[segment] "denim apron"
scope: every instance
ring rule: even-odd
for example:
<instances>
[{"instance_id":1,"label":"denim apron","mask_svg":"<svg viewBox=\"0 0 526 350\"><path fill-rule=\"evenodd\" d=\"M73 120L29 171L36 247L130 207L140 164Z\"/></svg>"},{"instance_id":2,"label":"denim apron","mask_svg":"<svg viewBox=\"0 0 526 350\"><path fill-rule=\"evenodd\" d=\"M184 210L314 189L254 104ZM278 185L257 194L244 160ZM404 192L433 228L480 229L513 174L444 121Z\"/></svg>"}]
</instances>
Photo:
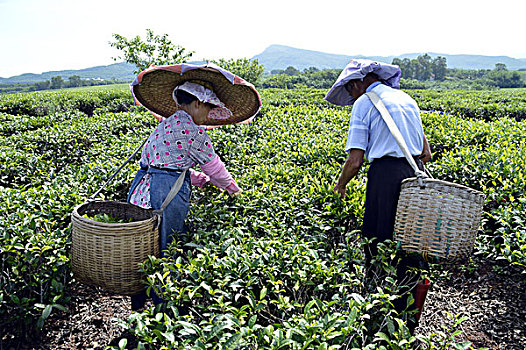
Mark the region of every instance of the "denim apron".
<instances>
[{"instance_id":1,"label":"denim apron","mask_svg":"<svg viewBox=\"0 0 526 350\"><path fill-rule=\"evenodd\" d=\"M161 257L164 256L164 252L176 236L180 233L184 233L185 229L184 222L189 209L189 203L191 191L191 182L190 173L187 172L182 186L177 194L163 211L160 228L159 227ZM146 173L150 174L150 197L152 209L157 210L161 209L161 206L182 171L147 167L142 167L138 171L133 181L128 194L127 201L128 203L135 188L139 183Z\"/></svg>"},{"instance_id":2,"label":"denim apron","mask_svg":"<svg viewBox=\"0 0 526 350\"><path fill-rule=\"evenodd\" d=\"M189 209L189 202L191 191L191 183L190 172L187 171L181 188L162 213L161 223L159 228L161 257L164 257L164 252L176 236L180 233L184 233L185 229L184 222ZM145 174L150 174L150 203L153 210L160 210L163 203L182 171L170 170L141 166L141 168L136 174L129 191L126 202L130 202L131 195L136 187L141 181ZM144 304L147 298L145 290L131 297L132 310L136 310ZM164 302L153 291L151 296L155 305L162 303Z\"/></svg>"}]
</instances>

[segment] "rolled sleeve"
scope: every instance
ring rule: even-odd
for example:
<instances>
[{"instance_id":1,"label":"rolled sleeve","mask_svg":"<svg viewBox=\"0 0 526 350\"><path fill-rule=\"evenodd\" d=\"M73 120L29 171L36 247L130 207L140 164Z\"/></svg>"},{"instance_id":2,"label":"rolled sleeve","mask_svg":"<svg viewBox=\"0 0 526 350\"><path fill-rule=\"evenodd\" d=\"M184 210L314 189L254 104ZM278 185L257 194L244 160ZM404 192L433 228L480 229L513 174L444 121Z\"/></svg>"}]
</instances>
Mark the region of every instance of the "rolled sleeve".
<instances>
[{"instance_id":1,"label":"rolled sleeve","mask_svg":"<svg viewBox=\"0 0 526 350\"><path fill-rule=\"evenodd\" d=\"M214 160L208 163L201 166L206 175L210 178L210 182L217 187L227 190L230 194L239 191L239 187L228 171L225 167L219 156L216 156Z\"/></svg>"},{"instance_id":2,"label":"rolled sleeve","mask_svg":"<svg viewBox=\"0 0 526 350\"><path fill-rule=\"evenodd\" d=\"M348 153L352 149L359 149L365 151L367 147L369 138L369 128L367 124L363 120L353 113L351 116L350 122L346 144L345 149Z\"/></svg>"}]
</instances>

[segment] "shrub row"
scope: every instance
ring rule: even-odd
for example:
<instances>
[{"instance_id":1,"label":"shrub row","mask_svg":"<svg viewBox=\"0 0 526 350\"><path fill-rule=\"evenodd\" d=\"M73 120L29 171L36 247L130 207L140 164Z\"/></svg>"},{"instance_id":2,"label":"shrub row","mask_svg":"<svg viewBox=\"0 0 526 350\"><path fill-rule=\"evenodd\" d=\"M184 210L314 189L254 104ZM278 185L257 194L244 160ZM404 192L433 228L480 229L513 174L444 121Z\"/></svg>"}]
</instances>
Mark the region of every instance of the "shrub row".
<instances>
[{"instance_id":1,"label":"shrub row","mask_svg":"<svg viewBox=\"0 0 526 350\"><path fill-rule=\"evenodd\" d=\"M488 121L506 117L512 118L516 120L524 120L526 117L526 89L502 89L494 91L481 91L459 90L445 91L421 90L408 90L407 92L414 97L422 110L439 111L461 115L466 118L471 118L482 119Z\"/></svg>"},{"instance_id":2,"label":"shrub row","mask_svg":"<svg viewBox=\"0 0 526 350\"><path fill-rule=\"evenodd\" d=\"M44 116L55 113L74 113L79 111L90 116L98 112L121 112L130 110L134 105L129 89L120 87L115 89L64 90L56 91L44 91L36 93L20 93L4 95L0 101L0 113L4 113L12 115Z\"/></svg>"},{"instance_id":3,"label":"shrub row","mask_svg":"<svg viewBox=\"0 0 526 350\"><path fill-rule=\"evenodd\" d=\"M372 348L396 342L400 348L411 348L416 340L408 335L391 304L398 296L398 287L388 277L378 286L365 286L359 229L363 210L366 168L349 185L348 198L342 201L332 194L332 187L345 161L344 147L350 109L332 106L323 100L324 90L309 89L304 91L263 90L264 107L252 125L222 127L210 131L215 148L244 191L235 201L211 188L194 190L189 221L193 235L175 243L168 258L148 260L143 266L152 289L168 301L168 310L147 310L121 322L143 343L153 347L208 348L218 344L224 347L301 348L300 344L313 348L335 347L343 342L362 348ZM109 113L103 104L90 115L75 109L38 116L9 114L3 99L0 118L6 122L0 138L0 200L5 208L0 214L0 260L2 264L0 279L0 326L16 324L20 330L44 326L46 317L67 307L67 291L72 280L69 264L70 214L73 208L96 190L141 142L155 124L150 114L135 112ZM425 129L435 154L429 169L438 178L466 184L486 192L484 235L480 236L476 251L487 256L504 258L514 264L526 266L523 191L525 159L520 147L526 133L524 123L505 117L490 121L436 112L423 114ZM134 163L123 170L100 196L123 200L138 164ZM52 95L29 94L20 101L47 101L51 107L78 105L57 92L56 101ZM388 252L378 264L389 277ZM21 106L30 110L31 102L21 102ZM82 94L70 98L81 100Z\"/></svg>"}]
</instances>

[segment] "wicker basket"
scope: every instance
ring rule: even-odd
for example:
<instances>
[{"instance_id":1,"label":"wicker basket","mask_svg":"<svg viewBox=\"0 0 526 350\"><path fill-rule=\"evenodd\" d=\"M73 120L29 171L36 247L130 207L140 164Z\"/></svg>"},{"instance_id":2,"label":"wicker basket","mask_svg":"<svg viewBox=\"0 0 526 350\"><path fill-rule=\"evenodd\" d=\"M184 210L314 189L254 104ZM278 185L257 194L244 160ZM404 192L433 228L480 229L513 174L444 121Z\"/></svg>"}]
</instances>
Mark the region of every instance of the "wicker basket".
<instances>
[{"instance_id":1,"label":"wicker basket","mask_svg":"<svg viewBox=\"0 0 526 350\"><path fill-rule=\"evenodd\" d=\"M127 203L112 201L92 201L77 206L72 213L72 253L71 260L73 273L78 281L86 284L98 286L113 292L126 295L135 295L144 289L143 276L138 271L138 264L144 262L150 255L159 256L159 240L158 227L159 217L150 210L145 210ZM86 214L90 217L97 214L109 214L122 220L133 219L132 223L101 223L82 216Z\"/></svg>"},{"instance_id":2,"label":"wicker basket","mask_svg":"<svg viewBox=\"0 0 526 350\"><path fill-rule=\"evenodd\" d=\"M470 188L449 182L435 179L423 178L423 186L419 185L419 180L415 177L406 179L402 182L400 195L397 208L394 238L401 243L403 249L410 252L416 252L435 257L450 259L459 259L467 257L472 251L480 223L484 200L484 194Z\"/></svg>"}]
</instances>

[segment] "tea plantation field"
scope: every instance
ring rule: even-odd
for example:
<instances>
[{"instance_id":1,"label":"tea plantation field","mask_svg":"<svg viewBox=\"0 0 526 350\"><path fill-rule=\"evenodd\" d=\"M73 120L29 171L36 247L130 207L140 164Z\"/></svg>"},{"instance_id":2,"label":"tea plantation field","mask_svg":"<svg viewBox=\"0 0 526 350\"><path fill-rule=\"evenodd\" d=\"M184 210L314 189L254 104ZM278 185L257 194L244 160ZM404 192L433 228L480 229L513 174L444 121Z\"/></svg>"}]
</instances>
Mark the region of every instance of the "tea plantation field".
<instances>
[{"instance_id":1,"label":"tea plantation field","mask_svg":"<svg viewBox=\"0 0 526 350\"><path fill-rule=\"evenodd\" d=\"M454 330L441 336L410 337L399 315L393 310L392 301L400 296L389 265L395 245L388 245L376 268L385 276L374 285L364 283L362 240L359 230L363 213L367 166L349 185L348 197L342 201L331 192L347 155L343 151L351 110L324 102L325 90L262 90L263 109L252 125L220 127L209 131L214 146L244 192L234 200L213 188L195 189L188 221L192 235L181 239L164 259L151 259L142 266L151 287L167 301L167 310L149 309L119 322L135 336L140 347L190 349L323 349L362 348L413 349L418 342L430 348L445 349L455 344ZM2 95L0 101L0 342L45 329L51 314L64 313L69 307L68 291L75 282L70 269L71 209L97 190L153 129L156 121L147 111L134 107L128 89L99 90ZM475 256L517 266L526 273L526 209L525 188L526 90L504 90L496 92L451 92L411 91L421 108L424 127L434 155L427 167L434 177L470 186L486 193L483 220L474 252ZM138 164L137 160L125 168L102 193L100 198L124 200ZM437 265L428 277L443 271L444 267ZM415 313L410 305L406 313Z\"/></svg>"}]
</instances>

